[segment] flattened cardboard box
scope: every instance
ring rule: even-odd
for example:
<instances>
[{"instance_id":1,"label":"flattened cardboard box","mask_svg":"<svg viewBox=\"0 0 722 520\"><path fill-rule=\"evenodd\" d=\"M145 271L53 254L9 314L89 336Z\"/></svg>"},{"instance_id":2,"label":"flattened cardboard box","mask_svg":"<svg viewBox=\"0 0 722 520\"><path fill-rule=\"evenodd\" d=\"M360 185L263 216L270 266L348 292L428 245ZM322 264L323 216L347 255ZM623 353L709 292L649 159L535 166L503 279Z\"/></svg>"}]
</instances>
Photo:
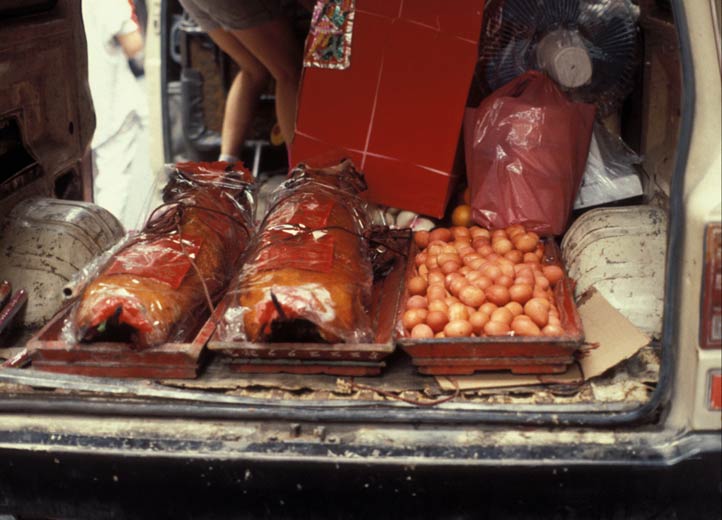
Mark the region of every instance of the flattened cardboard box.
<instances>
[{"instance_id":1,"label":"flattened cardboard box","mask_svg":"<svg viewBox=\"0 0 722 520\"><path fill-rule=\"evenodd\" d=\"M300 93L296 133L291 154L293 163L305 162L313 166L326 166L348 156L364 174L370 186L366 196L373 202L439 217L443 215L453 184L453 170L466 99L478 53L477 48L484 2L480 0L456 0L452 3L436 0L355 0L349 67L344 69L305 67Z\"/></svg>"}]
</instances>

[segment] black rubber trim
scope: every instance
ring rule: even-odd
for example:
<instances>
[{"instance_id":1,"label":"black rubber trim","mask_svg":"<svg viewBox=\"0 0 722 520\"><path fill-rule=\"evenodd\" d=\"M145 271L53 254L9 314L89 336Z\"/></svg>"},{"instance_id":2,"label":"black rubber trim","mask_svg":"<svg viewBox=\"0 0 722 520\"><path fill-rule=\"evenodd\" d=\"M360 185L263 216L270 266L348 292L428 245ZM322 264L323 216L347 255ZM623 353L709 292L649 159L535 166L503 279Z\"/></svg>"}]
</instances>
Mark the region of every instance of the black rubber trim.
<instances>
[{"instance_id":1,"label":"black rubber trim","mask_svg":"<svg viewBox=\"0 0 722 520\"><path fill-rule=\"evenodd\" d=\"M684 183L695 119L696 87L690 32L682 0L671 0L681 58L682 74L681 97L682 95L680 129L674 173L671 181L667 254L667 275L664 299L662 349L659 380L648 405L639 410L640 415L653 405L655 410L667 404L673 394L674 374L677 363L678 346L674 342L679 330L679 306L681 279L683 268L683 249L685 234L683 222L685 218L684 205Z\"/></svg>"},{"instance_id":2,"label":"black rubber trim","mask_svg":"<svg viewBox=\"0 0 722 520\"><path fill-rule=\"evenodd\" d=\"M440 408L394 407L360 403L356 406L271 406L259 400L257 405L214 403L191 401L146 400L134 398L130 401L117 398L94 398L88 401L76 398L59 398L44 396L43 399L22 397L6 398L0 402L0 413L8 413L66 415L86 415L116 417L128 417L185 418L203 420L240 420L353 423L378 424L463 424L470 425L493 424L516 424L532 426L550 425L563 426L587 424L599 427L618 427L621 421L617 419L632 412L602 412L598 411L567 413L560 412L526 413L512 410L500 411L449 410ZM589 418L606 418L592 423L579 420L579 416Z\"/></svg>"},{"instance_id":3,"label":"black rubber trim","mask_svg":"<svg viewBox=\"0 0 722 520\"><path fill-rule=\"evenodd\" d=\"M237 405L211 405L197 402L179 403L136 400L133 403L105 400L9 398L0 399L0 412L11 412L116 416L147 416L173 418L192 418L208 420L231 419L323 421L346 423L391 423L482 424L499 424L606 427L652 422L658 419L663 406L668 402L673 390L673 376L676 364L675 338L678 330L678 304L682 256L680 252L684 237L683 221L684 217L683 192L684 175L689 153L694 120L695 86L689 31L681 0L672 0L672 4L679 41L682 67L682 110L678 145L671 191L663 333L662 342L662 356L659 381L648 402L634 410L619 412L603 412L597 411L565 413L561 406L559 412L523 413L508 411L492 412L488 411L428 409L423 408L391 409L369 405L368 408L339 409L299 408L268 406L260 399L257 406Z\"/></svg>"},{"instance_id":4,"label":"black rubber trim","mask_svg":"<svg viewBox=\"0 0 722 520\"><path fill-rule=\"evenodd\" d=\"M161 112L164 162L169 163L173 161L170 122L169 96L168 93L168 70L167 58L169 54L168 48L169 42L169 28L166 20L168 13L168 0L161 0L160 17L160 25L161 29L160 42L160 48L161 58L160 62L161 80Z\"/></svg>"}]
</instances>

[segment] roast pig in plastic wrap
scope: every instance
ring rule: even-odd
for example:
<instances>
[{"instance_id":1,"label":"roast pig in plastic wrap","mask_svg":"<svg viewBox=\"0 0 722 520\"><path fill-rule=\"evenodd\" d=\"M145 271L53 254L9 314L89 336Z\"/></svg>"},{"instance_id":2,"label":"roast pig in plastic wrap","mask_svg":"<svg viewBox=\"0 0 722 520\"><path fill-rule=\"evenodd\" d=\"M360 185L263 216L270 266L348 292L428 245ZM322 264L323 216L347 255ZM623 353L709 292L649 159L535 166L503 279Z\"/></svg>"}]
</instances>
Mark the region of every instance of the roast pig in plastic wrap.
<instances>
[{"instance_id":1,"label":"roast pig in plastic wrap","mask_svg":"<svg viewBox=\"0 0 722 520\"><path fill-rule=\"evenodd\" d=\"M63 334L65 340L71 343L83 341L110 341L129 342L134 348L143 349L171 341L187 340L221 295L237 268L252 234L254 202L251 174L239 163L232 165L222 162L210 163L178 163L169 173L169 181L163 192L164 203L153 211L142 231L135 235L129 235L121 247L86 270L87 282L64 325Z\"/></svg>"},{"instance_id":2,"label":"roast pig in plastic wrap","mask_svg":"<svg viewBox=\"0 0 722 520\"><path fill-rule=\"evenodd\" d=\"M334 168L315 170L301 166L292 171L288 179L277 189L238 279L225 301L230 302L218 328L219 339L225 341L280 342L306 341L313 342L365 342L372 338L372 330L368 312L373 281L373 268L366 236L370 226L365 203L356 195L366 187L362 176L347 161Z\"/></svg>"},{"instance_id":3,"label":"roast pig in plastic wrap","mask_svg":"<svg viewBox=\"0 0 722 520\"><path fill-rule=\"evenodd\" d=\"M504 228L518 223L541 235L561 235L565 231L586 164L596 110L593 105L571 102L551 79L542 72L530 71L518 77L486 98L477 109L467 109L464 127L465 150L468 183L471 188L472 217L475 222L490 229Z\"/></svg>"}]
</instances>

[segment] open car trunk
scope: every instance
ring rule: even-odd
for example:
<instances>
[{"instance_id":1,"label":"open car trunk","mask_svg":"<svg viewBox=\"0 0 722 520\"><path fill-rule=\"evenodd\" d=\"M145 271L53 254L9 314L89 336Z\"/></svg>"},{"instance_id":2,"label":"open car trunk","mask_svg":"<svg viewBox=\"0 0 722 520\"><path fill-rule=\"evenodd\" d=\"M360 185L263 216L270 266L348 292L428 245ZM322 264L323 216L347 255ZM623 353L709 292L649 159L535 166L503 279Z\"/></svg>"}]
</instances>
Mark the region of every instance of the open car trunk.
<instances>
[{"instance_id":1,"label":"open car trunk","mask_svg":"<svg viewBox=\"0 0 722 520\"><path fill-rule=\"evenodd\" d=\"M526 376L490 375L483 384L465 384L418 374L409 357L397 348L379 377L276 374L241 374L231 371L227 360L219 356L205 358L197 380L176 379L142 380L86 377L48 373L31 369L7 368L0 370L0 397L9 397L10 409L33 411L168 416L172 417L325 419L345 422L450 423L509 422L531 424L610 424L629 420L654 419L672 372L671 344L664 344L661 325L646 344L596 377ZM182 30L181 8L175 0L160 2L159 17L151 20L154 29L148 33L148 83L163 90L159 105L151 109L162 116L163 144L162 163L185 158L200 159L217 155L221 113L233 65L201 35ZM666 216L670 204L682 109L681 67L677 33L669 3L658 0L642 0L640 20L643 54L633 90L620 113L619 129L624 140L642 156L643 196L616 206L645 206ZM44 147L43 132L36 127L43 122L20 117L18 131L0 133L0 137L29 152L47 175L55 175L55 182L36 189L35 193L60 196L58 179L68 167ZM246 163L261 174L283 168L283 158L266 143L263 119L247 151ZM49 11L74 24L56 34L69 40L80 32L79 8L71 2L60 1ZM0 362L22 353L25 341L37 330L23 329L4 336L0 349ZM3 176L3 212L29 193L23 186L7 195ZM9 95L0 96L0 115L5 126L13 106L8 105ZM0 49L0 61L19 62L8 47ZM78 108L80 120L89 119L89 107ZM78 134L83 145L89 140L85 125ZM645 255L644 244L630 254ZM155 52L160 56L160 68L154 68ZM46 91L36 90L37 97L50 96ZM17 39L24 38L23 29L17 28ZM65 85L82 84L77 77ZM75 157L80 157L83 146L77 146ZM154 161L162 162L159 147ZM664 252L658 260L663 271Z\"/></svg>"}]
</instances>

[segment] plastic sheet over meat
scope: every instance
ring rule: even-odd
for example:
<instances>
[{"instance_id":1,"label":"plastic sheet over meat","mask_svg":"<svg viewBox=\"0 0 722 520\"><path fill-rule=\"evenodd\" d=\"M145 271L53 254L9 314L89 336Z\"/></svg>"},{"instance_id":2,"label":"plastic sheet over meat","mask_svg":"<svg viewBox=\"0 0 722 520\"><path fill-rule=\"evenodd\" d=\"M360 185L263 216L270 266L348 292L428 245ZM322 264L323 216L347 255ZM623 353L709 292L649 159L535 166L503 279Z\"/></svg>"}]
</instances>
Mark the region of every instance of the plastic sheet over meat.
<instances>
[{"instance_id":1,"label":"plastic sheet over meat","mask_svg":"<svg viewBox=\"0 0 722 520\"><path fill-rule=\"evenodd\" d=\"M363 342L373 337L368 311L373 280L373 271L366 235L370 228L365 203L356 195L366 187L362 177L347 161L336 167L319 170L308 169L302 166L291 172L289 179L276 190L269 209L240 275L227 299L230 303L218 329L220 339L225 341L284 342L296 341Z\"/></svg>"},{"instance_id":2,"label":"plastic sheet over meat","mask_svg":"<svg viewBox=\"0 0 722 520\"><path fill-rule=\"evenodd\" d=\"M63 328L64 339L70 343L85 341L111 341L128 342L136 348L145 348L171 341L185 341L208 315L237 269L252 235L254 200L251 174L240 164L216 163L181 163L172 167L163 194L164 203L153 211L141 232L129 236L113 253L85 270L84 286Z\"/></svg>"}]
</instances>

